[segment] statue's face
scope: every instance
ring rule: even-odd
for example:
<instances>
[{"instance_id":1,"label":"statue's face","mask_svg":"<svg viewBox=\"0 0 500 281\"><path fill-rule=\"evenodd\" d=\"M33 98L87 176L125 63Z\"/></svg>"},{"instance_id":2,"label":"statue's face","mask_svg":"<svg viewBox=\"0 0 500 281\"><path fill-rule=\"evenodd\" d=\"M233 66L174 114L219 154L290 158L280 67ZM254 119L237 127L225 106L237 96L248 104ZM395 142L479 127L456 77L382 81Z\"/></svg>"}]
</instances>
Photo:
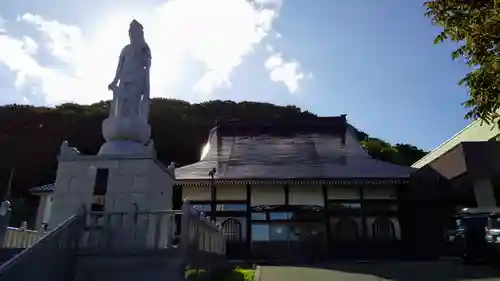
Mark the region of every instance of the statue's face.
<instances>
[{"instance_id":1,"label":"statue's face","mask_svg":"<svg viewBox=\"0 0 500 281\"><path fill-rule=\"evenodd\" d=\"M143 33L142 30L131 28L129 28L129 38L131 43L134 42L138 42L142 41L141 38L143 37Z\"/></svg>"}]
</instances>

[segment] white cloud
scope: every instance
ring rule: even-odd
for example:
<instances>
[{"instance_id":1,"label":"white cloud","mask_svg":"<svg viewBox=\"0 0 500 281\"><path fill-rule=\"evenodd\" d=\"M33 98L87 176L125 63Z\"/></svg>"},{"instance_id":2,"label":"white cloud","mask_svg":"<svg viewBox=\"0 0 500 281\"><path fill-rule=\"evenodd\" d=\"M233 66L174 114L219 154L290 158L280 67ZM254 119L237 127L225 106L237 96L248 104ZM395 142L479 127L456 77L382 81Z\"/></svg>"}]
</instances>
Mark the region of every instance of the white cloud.
<instances>
[{"instance_id":1,"label":"white cloud","mask_svg":"<svg viewBox=\"0 0 500 281\"><path fill-rule=\"evenodd\" d=\"M276 5L281 6L283 2L282 0L255 0L255 3L265 5Z\"/></svg>"},{"instance_id":2,"label":"white cloud","mask_svg":"<svg viewBox=\"0 0 500 281\"><path fill-rule=\"evenodd\" d=\"M6 21L0 16L0 34L3 33L7 32L6 31L5 26Z\"/></svg>"},{"instance_id":3,"label":"white cloud","mask_svg":"<svg viewBox=\"0 0 500 281\"><path fill-rule=\"evenodd\" d=\"M25 52L29 55L34 55L37 53L39 45L38 47L38 45L32 38L27 36L23 36L22 39L23 45L22 47Z\"/></svg>"},{"instance_id":4,"label":"white cloud","mask_svg":"<svg viewBox=\"0 0 500 281\"><path fill-rule=\"evenodd\" d=\"M37 30L41 32L46 37L48 49L53 56L64 63L72 63L78 57L74 56L80 53L79 47L80 49L83 45L83 40L81 31L79 27L70 25L62 24L56 21L51 20L47 20L38 15L27 13L18 19L18 20L27 22L35 26Z\"/></svg>"},{"instance_id":5,"label":"white cloud","mask_svg":"<svg viewBox=\"0 0 500 281\"><path fill-rule=\"evenodd\" d=\"M300 63L295 60L285 61L283 58L281 53L277 53L270 56L266 61L264 65L270 72L270 77L271 81L276 82L280 82L284 83L288 90L292 94L297 92L299 88L299 82L304 79L312 79L312 73L303 73L300 69Z\"/></svg>"},{"instance_id":6,"label":"white cloud","mask_svg":"<svg viewBox=\"0 0 500 281\"><path fill-rule=\"evenodd\" d=\"M3 22L0 17L0 62L6 65L17 76L14 84L19 93L30 93L19 99L30 103L29 96L42 95L48 105L69 101L88 103L110 98L110 93L106 92L107 85L113 77L120 49L128 43L127 29L131 19L136 18L144 25L146 38L152 50L153 60L151 72L152 96L163 96L170 91L178 80L183 68L183 60L188 57L202 63L206 71L192 88L205 97L218 88L230 85L231 72L273 31L272 26L279 13L283 0L171 0L162 4L146 9L140 13L136 11L111 15L97 26L91 36L84 37L81 27L66 24L37 15L29 13L20 16L15 24L22 24L37 31L42 35L39 41L25 35L16 36L5 31ZM297 62L284 62L271 68L271 80L285 83L292 93L298 89L298 82L305 77L299 70ZM52 60L46 60L45 54L49 54ZM274 53L273 47L267 49Z\"/></svg>"}]
</instances>

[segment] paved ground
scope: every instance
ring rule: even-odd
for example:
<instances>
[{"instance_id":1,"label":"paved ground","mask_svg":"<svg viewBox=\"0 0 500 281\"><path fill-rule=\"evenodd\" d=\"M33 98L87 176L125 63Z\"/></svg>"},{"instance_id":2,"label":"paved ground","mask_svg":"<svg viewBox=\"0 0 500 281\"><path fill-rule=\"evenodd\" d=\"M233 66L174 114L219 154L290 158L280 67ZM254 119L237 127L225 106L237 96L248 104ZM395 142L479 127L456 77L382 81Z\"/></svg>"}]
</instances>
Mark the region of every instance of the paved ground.
<instances>
[{"instance_id":1,"label":"paved ground","mask_svg":"<svg viewBox=\"0 0 500 281\"><path fill-rule=\"evenodd\" d=\"M500 266L497 268L485 265L473 265L467 266L455 261L438 261L434 262L399 262L367 263L363 264L342 262L313 267L305 266L261 266L256 281L350 281L379 281L383 280L408 281L500 281Z\"/></svg>"}]
</instances>

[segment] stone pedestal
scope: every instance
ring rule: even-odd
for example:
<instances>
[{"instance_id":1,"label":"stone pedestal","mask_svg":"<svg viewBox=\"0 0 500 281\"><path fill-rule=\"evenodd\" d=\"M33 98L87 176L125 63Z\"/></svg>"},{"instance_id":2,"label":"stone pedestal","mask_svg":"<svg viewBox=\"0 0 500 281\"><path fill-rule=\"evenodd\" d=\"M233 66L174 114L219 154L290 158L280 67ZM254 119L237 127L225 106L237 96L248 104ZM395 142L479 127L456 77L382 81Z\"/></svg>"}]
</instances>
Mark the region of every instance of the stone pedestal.
<instances>
[{"instance_id":1,"label":"stone pedestal","mask_svg":"<svg viewBox=\"0 0 500 281\"><path fill-rule=\"evenodd\" d=\"M153 155L121 156L94 155L88 156L80 155L75 149L62 146L59 162L49 226L52 229L75 213L84 203L89 211L94 199L94 191L97 169L108 169L107 190L105 196L105 211L116 212L128 212L137 210L142 211L150 211L172 209L172 200L174 173L172 169L166 167L156 160Z\"/></svg>"},{"instance_id":2,"label":"stone pedestal","mask_svg":"<svg viewBox=\"0 0 500 281\"><path fill-rule=\"evenodd\" d=\"M50 211L52 200L52 195L48 194L42 194L41 196L40 194L40 199L37 211L37 214L35 228L37 230L42 230L43 228L43 224L48 222L48 218L50 218Z\"/></svg>"},{"instance_id":3,"label":"stone pedestal","mask_svg":"<svg viewBox=\"0 0 500 281\"><path fill-rule=\"evenodd\" d=\"M139 117L120 118L110 117L103 121L102 126L102 132L103 136L106 141L100 149L98 155L133 155L144 154L148 152L149 148L146 146L150 139L151 131L150 125L143 118Z\"/></svg>"}]
</instances>

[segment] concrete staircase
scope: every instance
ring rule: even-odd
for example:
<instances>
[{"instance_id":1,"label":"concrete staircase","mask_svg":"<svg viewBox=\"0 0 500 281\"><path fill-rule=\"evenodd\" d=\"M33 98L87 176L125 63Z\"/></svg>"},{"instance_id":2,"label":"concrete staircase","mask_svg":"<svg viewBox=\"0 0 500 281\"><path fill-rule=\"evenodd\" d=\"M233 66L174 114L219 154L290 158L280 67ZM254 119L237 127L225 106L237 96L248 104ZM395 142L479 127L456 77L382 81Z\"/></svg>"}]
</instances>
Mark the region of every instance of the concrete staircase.
<instances>
[{"instance_id":1,"label":"concrete staircase","mask_svg":"<svg viewBox=\"0 0 500 281\"><path fill-rule=\"evenodd\" d=\"M125 281L148 280L152 281L161 280L183 281L186 265L209 270L225 265L225 241L221 229L213 222L185 203L182 210L172 210L152 212L88 212L83 209L72 216L32 246L25 249L0 266L0 280L11 281L27 280L38 281L105 281L116 280Z\"/></svg>"},{"instance_id":2,"label":"concrete staircase","mask_svg":"<svg viewBox=\"0 0 500 281\"><path fill-rule=\"evenodd\" d=\"M4 263L6 262L25 249L23 248L2 248L4 249L0 249L0 266Z\"/></svg>"}]
</instances>

